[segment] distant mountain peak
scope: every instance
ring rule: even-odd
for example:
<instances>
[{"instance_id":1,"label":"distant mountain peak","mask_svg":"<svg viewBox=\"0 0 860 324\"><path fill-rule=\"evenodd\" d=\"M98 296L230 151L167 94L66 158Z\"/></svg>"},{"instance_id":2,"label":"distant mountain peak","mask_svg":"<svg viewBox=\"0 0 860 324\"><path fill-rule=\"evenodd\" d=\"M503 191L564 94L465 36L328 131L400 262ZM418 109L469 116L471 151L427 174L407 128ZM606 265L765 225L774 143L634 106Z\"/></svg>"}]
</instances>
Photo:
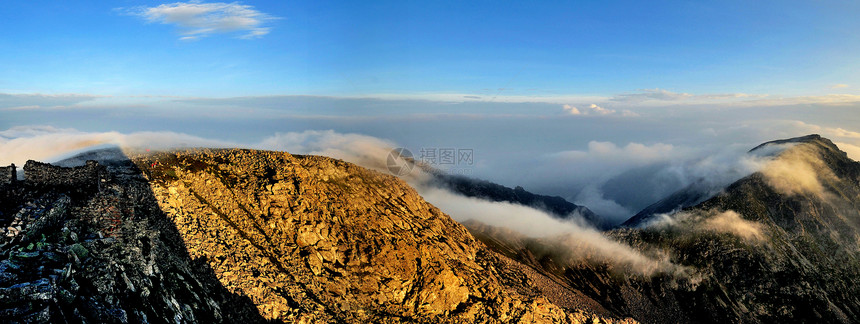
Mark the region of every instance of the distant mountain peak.
<instances>
[{"instance_id":1,"label":"distant mountain peak","mask_svg":"<svg viewBox=\"0 0 860 324\"><path fill-rule=\"evenodd\" d=\"M766 146L773 145L793 143L809 143L824 140L833 144L827 139L822 137L818 134L812 134L808 135L792 138L775 140L763 143L750 150L749 153L760 149Z\"/></svg>"},{"instance_id":2,"label":"distant mountain peak","mask_svg":"<svg viewBox=\"0 0 860 324\"><path fill-rule=\"evenodd\" d=\"M831 140L816 134L811 134L809 135L785 139L776 140L763 143L748 151L750 153L760 152L766 148L777 145L796 144L809 144L824 148L833 153L837 154L841 157L847 157L847 154L839 149ZM776 154L783 152L781 151Z\"/></svg>"},{"instance_id":3,"label":"distant mountain peak","mask_svg":"<svg viewBox=\"0 0 860 324\"><path fill-rule=\"evenodd\" d=\"M804 136L775 140L763 143L748 151L748 153L764 157L772 157L777 164L769 164L763 169L753 174L763 173L768 179L781 178L787 179L813 173L832 173L845 178L856 178L860 175L860 171L853 161L830 140L817 134L812 134ZM711 198L722 190L735 185L731 184L723 188L710 188L694 183L650 205L626 221L621 225L627 227L637 227L648 223L654 215L670 213L695 206ZM776 181L776 185L781 184L786 185L787 181ZM815 164L815 167L806 167L809 163ZM816 178L827 178L819 174Z\"/></svg>"}]
</instances>

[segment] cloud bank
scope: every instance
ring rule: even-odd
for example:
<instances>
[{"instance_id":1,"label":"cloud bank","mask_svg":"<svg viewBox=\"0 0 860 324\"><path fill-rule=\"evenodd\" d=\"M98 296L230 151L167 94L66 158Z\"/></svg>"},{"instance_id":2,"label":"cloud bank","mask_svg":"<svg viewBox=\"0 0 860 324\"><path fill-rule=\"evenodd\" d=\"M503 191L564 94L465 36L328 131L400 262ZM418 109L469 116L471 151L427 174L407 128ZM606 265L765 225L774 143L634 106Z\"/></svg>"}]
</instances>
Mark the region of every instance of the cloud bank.
<instances>
[{"instance_id":1,"label":"cloud bank","mask_svg":"<svg viewBox=\"0 0 860 324\"><path fill-rule=\"evenodd\" d=\"M0 161L0 165L7 165L11 163L21 166L29 159L44 161L55 161L76 153L88 150L95 146L113 145L125 148L158 150L191 147L236 147L240 144L224 141L212 140L181 133L169 132L137 132L126 134L115 132L83 132L72 129L60 129L48 126L30 126L28 127L16 127L0 132Z\"/></svg>"},{"instance_id":2,"label":"cloud bank","mask_svg":"<svg viewBox=\"0 0 860 324\"><path fill-rule=\"evenodd\" d=\"M559 220L537 209L505 202L493 202L457 195L443 189L418 186L417 188L422 197L459 222L475 221L492 226L506 228L528 237L546 240L552 247L552 253L561 255L568 264L577 264L583 262L594 262L607 264L621 273L650 276L659 273L680 273L683 269L669 262L667 258L647 256L631 247L613 240L592 228L568 221Z\"/></svg>"}]
</instances>

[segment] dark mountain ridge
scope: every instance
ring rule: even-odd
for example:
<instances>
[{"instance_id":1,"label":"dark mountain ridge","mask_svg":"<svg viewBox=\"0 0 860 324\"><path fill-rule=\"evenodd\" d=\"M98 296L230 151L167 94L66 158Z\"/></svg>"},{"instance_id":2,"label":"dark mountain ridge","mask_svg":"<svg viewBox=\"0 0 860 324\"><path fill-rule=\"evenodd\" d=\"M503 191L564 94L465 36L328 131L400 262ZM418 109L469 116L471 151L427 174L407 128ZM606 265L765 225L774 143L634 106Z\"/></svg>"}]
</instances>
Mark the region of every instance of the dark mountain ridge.
<instances>
[{"instance_id":1,"label":"dark mountain ridge","mask_svg":"<svg viewBox=\"0 0 860 324\"><path fill-rule=\"evenodd\" d=\"M551 196L535 194L519 186L512 188L488 181L456 175L449 175L438 172L431 172L433 179L429 182L434 185L468 197L472 197L499 202L507 202L536 208L547 212L560 219L579 218L598 228L605 228L609 225L602 220L599 216L586 207L574 204L559 196Z\"/></svg>"},{"instance_id":2,"label":"dark mountain ridge","mask_svg":"<svg viewBox=\"0 0 860 324\"><path fill-rule=\"evenodd\" d=\"M653 219L644 227L614 229L606 234L641 251L662 251L671 263L687 270L685 275L659 274L648 277L620 276L601 263L566 261L552 253L552 241L537 239L508 240L485 228L471 227L476 236L503 253L535 267L538 271L561 279L564 284L583 292L610 311L621 316L630 316L642 322L711 323L739 322L750 323L786 323L807 322L860 323L860 287L854 283L860 278L860 163L850 159L830 141L817 135L770 142L757 147L758 150L773 144L792 144L773 156L763 169L733 183L712 197L659 219Z\"/></svg>"}]
</instances>

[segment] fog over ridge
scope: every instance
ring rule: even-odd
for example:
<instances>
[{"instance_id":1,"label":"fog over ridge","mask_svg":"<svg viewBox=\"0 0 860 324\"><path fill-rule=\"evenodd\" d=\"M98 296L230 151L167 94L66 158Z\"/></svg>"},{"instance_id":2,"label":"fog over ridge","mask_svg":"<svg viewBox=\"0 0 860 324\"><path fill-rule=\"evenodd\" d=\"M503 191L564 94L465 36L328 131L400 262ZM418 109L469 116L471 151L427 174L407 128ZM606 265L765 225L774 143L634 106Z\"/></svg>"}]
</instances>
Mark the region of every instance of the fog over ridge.
<instances>
[{"instance_id":1,"label":"fog over ridge","mask_svg":"<svg viewBox=\"0 0 860 324\"><path fill-rule=\"evenodd\" d=\"M385 158L397 144L393 141L366 135L350 133L345 134L331 130L277 133L253 143L241 143L210 139L176 132L138 132L125 134L118 132L83 132L75 130L40 126L36 127L19 127L0 132L0 149L4 153L0 164L16 163L20 166L28 159L54 161L97 146L116 145L129 150L205 147L221 148L234 147L285 151L296 154L309 154L329 156L358 164L382 172L387 172ZM650 256L609 238L600 232L576 221L562 221L534 208L502 202L494 202L461 196L449 191L425 185L429 176L418 167L402 178L415 187L422 196L458 221L475 220L485 224L511 229L525 236L553 240L563 254L575 260L606 262L630 269L637 275L649 275L663 272L686 273L664 257ZM769 157L791 145L775 145L750 154L735 148L702 158L690 153L691 160L668 165L667 170L683 177L705 179L715 186L724 184L773 164ZM753 241L762 236L756 230L756 225L742 219L731 210L710 216L700 229L731 233ZM648 145L630 144L622 147L611 143L594 142L587 153L565 153L590 158L592 153L617 159L627 152L653 151L666 153L676 149L667 145ZM651 162L664 158L656 154L645 157ZM672 215L673 219L689 219L686 215ZM631 189L644 190L648 188L637 187Z\"/></svg>"}]
</instances>

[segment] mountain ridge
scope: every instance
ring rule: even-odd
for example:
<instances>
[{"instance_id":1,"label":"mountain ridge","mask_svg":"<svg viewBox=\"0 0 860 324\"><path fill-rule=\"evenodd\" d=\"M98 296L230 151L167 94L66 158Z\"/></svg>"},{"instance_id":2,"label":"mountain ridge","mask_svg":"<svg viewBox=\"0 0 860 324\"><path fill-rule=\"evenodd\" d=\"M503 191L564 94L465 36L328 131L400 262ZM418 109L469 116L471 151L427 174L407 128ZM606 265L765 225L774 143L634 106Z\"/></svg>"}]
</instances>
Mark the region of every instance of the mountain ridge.
<instances>
[{"instance_id":1,"label":"mountain ridge","mask_svg":"<svg viewBox=\"0 0 860 324\"><path fill-rule=\"evenodd\" d=\"M821 136L768 142L777 145L794 143L769 160L760 171L738 180L709 199L642 226L551 237L527 237L508 229L467 221L458 223L424 200L401 179L335 159L278 152L232 149L123 154L121 160L106 160L100 152L59 163L75 168L61 168L34 162L24 166L26 181L1 184L3 234L0 248L0 312L29 321L102 320L119 323L173 320L191 322L483 322L624 323L821 322L848 323L860 321L860 287L852 283L860 274L860 165ZM580 242L601 234L624 249L610 251L638 253L640 261L660 263L655 271L634 271L635 264L594 257ZM102 163L85 161L96 156Z\"/></svg>"},{"instance_id":2,"label":"mountain ridge","mask_svg":"<svg viewBox=\"0 0 860 324\"><path fill-rule=\"evenodd\" d=\"M14 207L26 210L43 196L49 210L56 199L44 194L68 196L72 205L100 206L92 217L75 208L54 218L55 226L41 227L30 217L13 224L23 233L43 234L41 243L28 245L16 231L0 250L1 261L11 275L0 279L0 311L36 321L76 321L143 322L173 319L182 322L262 322L266 321L331 322L490 322L633 323L608 314L598 315L585 308L560 307L532 289L536 276L526 276L502 256L487 249L464 228L424 200L400 179L334 159L267 151L202 149L177 152L133 155L122 161L86 162L85 167L59 168L33 162L24 167L31 175L42 174L62 180L62 175L79 174L75 181L103 184L74 191L77 186L35 185L33 181L13 185ZM176 255L184 262L161 264L156 261ZM153 279L153 273L174 280L172 286L161 286L167 279ZM138 226L148 219L160 220L145 230ZM52 269L71 274L52 278ZM48 278L45 284L24 272ZM187 271L182 267L209 269L203 272ZM148 301L134 307L132 301L142 299ZM51 259L59 253L72 259ZM72 166L87 157L65 163ZM88 300L98 301L99 307L88 304ZM220 296L237 296L242 302ZM164 239L171 232L174 239Z\"/></svg>"}]
</instances>

